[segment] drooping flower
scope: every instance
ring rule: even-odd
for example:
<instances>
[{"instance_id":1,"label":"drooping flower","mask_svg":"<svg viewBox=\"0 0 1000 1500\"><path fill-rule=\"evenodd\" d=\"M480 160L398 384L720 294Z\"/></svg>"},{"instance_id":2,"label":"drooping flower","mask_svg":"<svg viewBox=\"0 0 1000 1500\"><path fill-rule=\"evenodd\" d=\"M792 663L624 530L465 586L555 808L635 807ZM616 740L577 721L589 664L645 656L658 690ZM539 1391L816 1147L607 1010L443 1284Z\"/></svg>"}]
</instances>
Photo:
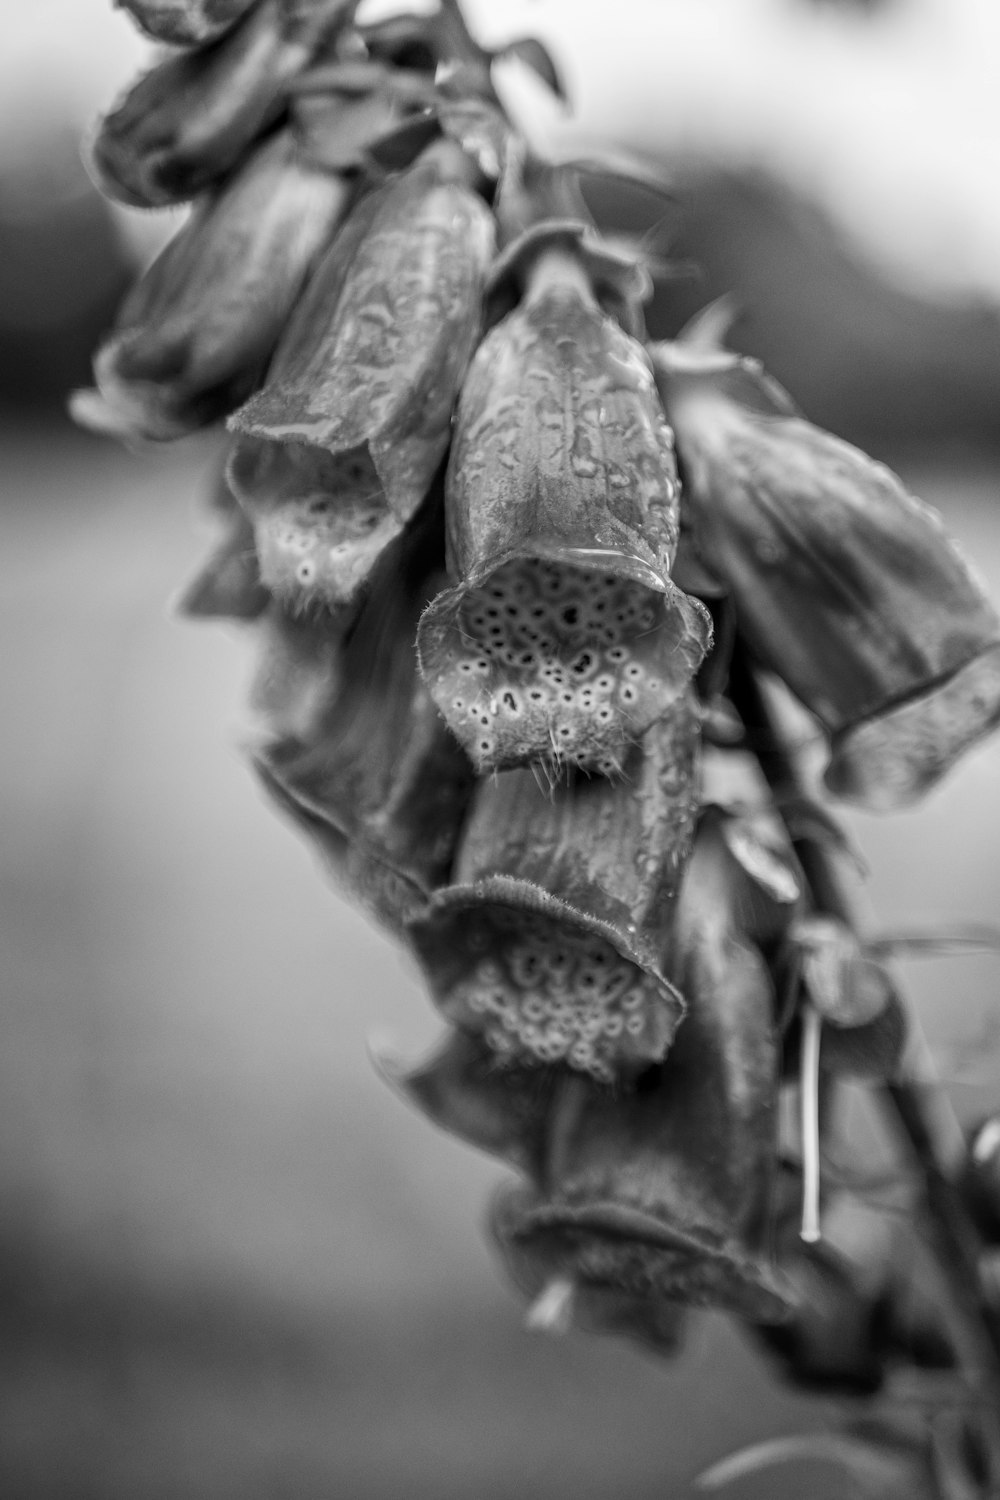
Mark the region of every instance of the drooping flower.
<instances>
[{"instance_id":1,"label":"drooping flower","mask_svg":"<svg viewBox=\"0 0 1000 1500\"><path fill-rule=\"evenodd\" d=\"M190 219L156 259L124 301L114 329L95 357L98 398L87 392L74 410L89 425L111 425L137 439L170 440L200 429L231 411L258 385L312 265L332 236L349 203L350 188L342 179L304 166L290 133L282 132L268 140L219 191L197 206Z\"/></svg>"},{"instance_id":2,"label":"drooping flower","mask_svg":"<svg viewBox=\"0 0 1000 1500\"><path fill-rule=\"evenodd\" d=\"M231 425L241 435L232 466L233 483L253 520L265 583L287 604L345 604L356 597L385 547L398 536L423 501L448 445L453 404L480 327L482 288L495 241L489 209L470 186L471 166L456 148L443 141L431 147L411 169L361 200L317 271L280 346L267 385L233 417Z\"/></svg>"},{"instance_id":3,"label":"drooping flower","mask_svg":"<svg viewBox=\"0 0 1000 1500\"><path fill-rule=\"evenodd\" d=\"M884 466L799 417L786 394L751 361L699 343L696 329L691 341L656 345L652 351L661 393L677 437L690 524L701 561L731 592L740 631L762 665L778 675L824 726L833 744L825 781L833 793L880 811L910 803L943 776L963 751L1000 722L1000 621L933 511L912 497Z\"/></svg>"},{"instance_id":4,"label":"drooping flower","mask_svg":"<svg viewBox=\"0 0 1000 1500\"><path fill-rule=\"evenodd\" d=\"M670 566L678 541L678 491L672 444L644 350L602 307L598 292L607 283L616 302L635 300L640 273L590 243L581 224L539 225L514 244L499 268L493 291L501 296L512 282L525 281L523 300L487 337L474 358L459 405L446 489L449 571L460 581L433 602L419 625L421 666L436 702L480 772L545 760L611 773L620 768L631 744L681 696L709 641L708 615L671 582Z\"/></svg>"},{"instance_id":5,"label":"drooping flower","mask_svg":"<svg viewBox=\"0 0 1000 1500\"><path fill-rule=\"evenodd\" d=\"M92 150L92 162L101 186L108 195L132 206L153 207L189 200L233 171L258 136L282 114L288 82L307 65L319 49L351 15L358 0L261 0L214 44L168 57L145 74L101 123Z\"/></svg>"},{"instance_id":6,"label":"drooping flower","mask_svg":"<svg viewBox=\"0 0 1000 1500\"><path fill-rule=\"evenodd\" d=\"M321 825L324 851L332 861L340 851L345 883L354 889L365 872L360 898L393 926L424 907L432 891L447 879L471 790L471 769L439 717L417 673L412 641L416 617L435 581L428 571L428 536L409 534L385 560L367 603L343 636L335 668L324 672L323 654L309 653L295 691L275 705L278 724L298 723L264 739L254 752L255 764L269 788L277 786L310 826ZM290 644L307 625L301 621L285 639ZM320 630L336 629L328 615Z\"/></svg>"},{"instance_id":7,"label":"drooping flower","mask_svg":"<svg viewBox=\"0 0 1000 1500\"><path fill-rule=\"evenodd\" d=\"M560 1061L605 1082L633 1074L664 1056L685 1007L664 973L663 956L671 924L673 901L690 844L697 803L698 717L692 702L682 698L633 750L621 779L578 777L544 790L530 770L514 770L479 782L471 816L463 834L451 885L440 891L411 932L434 998L445 1016L460 1028L482 1034L501 1061L539 1064Z\"/></svg>"},{"instance_id":8,"label":"drooping flower","mask_svg":"<svg viewBox=\"0 0 1000 1500\"><path fill-rule=\"evenodd\" d=\"M258 0L115 0L116 4L127 10L146 33L157 40L178 46L197 46L215 40L229 30Z\"/></svg>"},{"instance_id":9,"label":"drooping flower","mask_svg":"<svg viewBox=\"0 0 1000 1500\"><path fill-rule=\"evenodd\" d=\"M677 907L674 973L682 979L689 1009L664 1063L641 1076L633 1092L614 1094L583 1081L565 1087L558 1118L550 1122L550 1149L541 1186L502 1199L495 1228L512 1266L535 1263L551 1282L615 1288L654 1306L661 1301L727 1306L751 1316L780 1317L786 1301L766 1266L762 1248L775 1154L778 1052L770 977L760 953L739 934L736 904L741 881L731 880L728 911L715 916L703 897L716 883L720 851L715 822L703 822ZM694 895L684 891L693 876Z\"/></svg>"}]
</instances>

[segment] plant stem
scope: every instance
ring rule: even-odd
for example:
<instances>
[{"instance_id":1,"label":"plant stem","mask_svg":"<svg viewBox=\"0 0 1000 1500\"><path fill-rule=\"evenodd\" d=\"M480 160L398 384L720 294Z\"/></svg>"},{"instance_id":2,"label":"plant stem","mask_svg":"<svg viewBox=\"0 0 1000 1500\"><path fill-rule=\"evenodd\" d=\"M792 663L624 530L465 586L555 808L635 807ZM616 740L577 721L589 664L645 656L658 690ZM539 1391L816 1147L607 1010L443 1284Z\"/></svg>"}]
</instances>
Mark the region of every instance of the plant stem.
<instances>
[{"instance_id":1,"label":"plant stem","mask_svg":"<svg viewBox=\"0 0 1000 1500\"><path fill-rule=\"evenodd\" d=\"M902 1139L917 1168L921 1184L920 1208L926 1242L934 1257L948 1301L948 1324L958 1355L981 1400L980 1423L989 1475L987 1495L1000 1496L1000 1309L988 1297L978 1268L984 1245L963 1198L948 1169L930 1105L934 1086L897 1078L881 1084L881 1101L894 1133ZM811 796L793 750L742 649L734 650L730 676L730 695L744 725L749 743L776 798L779 814L790 801ZM829 846L814 837L789 831L817 912L835 917L857 930L855 909Z\"/></svg>"}]
</instances>

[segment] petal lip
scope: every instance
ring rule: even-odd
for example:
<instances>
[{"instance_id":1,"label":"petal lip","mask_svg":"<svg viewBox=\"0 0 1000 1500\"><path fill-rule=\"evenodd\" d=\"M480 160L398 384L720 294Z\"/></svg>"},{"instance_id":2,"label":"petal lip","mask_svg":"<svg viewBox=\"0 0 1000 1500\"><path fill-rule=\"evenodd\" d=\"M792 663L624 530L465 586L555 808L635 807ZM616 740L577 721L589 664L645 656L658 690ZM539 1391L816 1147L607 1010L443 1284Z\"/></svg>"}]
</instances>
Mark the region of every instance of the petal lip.
<instances>
[{"instance_id":1,"label":"petal lip","mask_svg":"<svg viewBox=\"0 0 1000 1500\"><path fill-rule=\"evenodd\" d=\"M990 645L942 682L834 736L830 763L823 778L829 792L873 812L891 812L913 804L947 775L958 758L1000 725L1000 642Z\"/></svg>"},{"instance_id":2,"label":"petal lip","mask_svg":"<svg viewBox=\"0 0 1000 1500\"><path fill-rule=\"evenodd\" d=\"M717 1306L766 1321L782 1321L791 1308L790 1290L770 1268L748 1257L736 1244L721 1243L710 1234L705 1235L612 1203L574 1204L541 1198L527 1189L515 1189L497 1204L495 1232L508 1256L534 1256L586 1286L595 1260L600 1268L596 1284L630 1286L636 1262L640 1264L647 1299L669 1298L696 1306Z\"/></svg>"},{"instance_id":3,"label":"petal lip","mask_svg":"<svg viewBox=\"0 0 1000 1500\"><path fill-rule=\"evenodd\" d=\"M478 963L487 956L489 941L498 941L498 922L544 918L566 940L585 937L605 944L634 970L641 1010L635 1013L641 1025L638 1035L604 1037L602 1019L593 1035L586 1033L588 1012L581 998L573 1002L574 1015L559 1018L547 1006L537 1025L555 1025L563 1041L558 1054L574 1072L588 1074L602 1084L640 1072L666 1054L686 1009L684 998L665 976L648 943L527 881L498 874L465 886L447 886L435 892L425 910L409 926L408 933L436 1004L444 1016L461 1030L483 1035L497 1048L489 1015L474 1012L465 993L465 980L476 982ZM526 1067L555 1060L547 1045L531 1041L532 1032L515 1025L516 1037L508 1037L503 1055ZM593 1002L597 1017L609 1017L617 1007L617 996ZM520 986L508 975L503 980L511 995L520 992ZM507 933L504 951L514 953L516 945Z\"/></svg>"}]
</instances>

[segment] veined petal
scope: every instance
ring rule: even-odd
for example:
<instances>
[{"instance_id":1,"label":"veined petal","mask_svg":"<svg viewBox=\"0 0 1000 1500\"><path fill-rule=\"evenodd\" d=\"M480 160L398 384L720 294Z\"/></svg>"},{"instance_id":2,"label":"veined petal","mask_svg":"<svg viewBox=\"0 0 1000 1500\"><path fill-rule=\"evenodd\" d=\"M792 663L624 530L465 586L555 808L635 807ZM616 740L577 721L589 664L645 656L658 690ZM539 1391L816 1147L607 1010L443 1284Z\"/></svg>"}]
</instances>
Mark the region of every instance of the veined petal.
<instances>
[{"instance_id":1,"label":"veined petal","mask_svg":"<svg viewBox=\"0 0 1000 1500\"><path fill-rule=\"evenodd\" d=\"M418 639L422 670L437 704L480 772L547 760L611 773L620 768L631 744L679 698L704 654L710 634L706 611L672 584L669 571L678 536L678 492L671 440L644 352L597 304L581 265L559 247L540 254L530 274L525 300L483 341L463 387L446 484L449 569L461 582L434 600L421 621Z\"/></svg>"},{"instance_id":2,"label":"veined petal","mask_svg":"<svg viewBox=\"0 0 1000 1500\"><path fill-rule=\"evenodd\" d=\"M692 529L704 562L729 586L741 631L761 664L777 674L819 719L833 740L827 782L832 791L876 811L910 803L943 776L963 751L1000 722L1000 621L934 512L908 494L890 470L796 415L782 392L753 363L722 352L664 343L653 350L662 395L677 433Z\"/></svg>"},{"instance_id":3,"label":"veined petal","mask_svg":"<svg viewBox=\"0 0 1000 1500\"><path fill-rule=\"evenodd\" d=\"M664 1055L684 1010L683 1000L663 974L662 960L671 926L672 901L688 851L696 807L698 721L692 706L683 699L634 751L627 764L627 779L584 778L543 790L529 771L514 771L480 782L455 866L453 885L439 892L411 933L436 1002L449 1020L468 1031L482 1033L500 1059L523 1064L565 1063L604 1082L641 1070Z\"/></svg>"},{"instance_id":4,"label":"veined petal","mask_svg":"<svg viewBox=\"0 0 1000 1500\"><path fill-rule=\"evenodd\" d=\"M96 355L95 370L99 391L133 437L164 440L186 435L224 416L246 396L260 378L314 260L332 235L347 206L350 190L342 180L301 166L291 137L283 132L258 149L226 187L203 203L131 290L119 313L114 331Z\"/></svg>"},{"instance_id":5,"label":"veined petal","mask_svg":"<svg viewBox=\"0 0 1000 1500\"><path fill-rule=\"evenodd\" d=\"M432 147L407 173L362 200L315 275L279 349L268 383L231 421L236 430L267 441L308 445L333 455L366 448L382 486L389 511L402 520L411 515L422 500L447 448L453 404L480 327L482 290L494 243L493 221L484 203L467 185L453 147Z\"/></svg>"}]
</instances>

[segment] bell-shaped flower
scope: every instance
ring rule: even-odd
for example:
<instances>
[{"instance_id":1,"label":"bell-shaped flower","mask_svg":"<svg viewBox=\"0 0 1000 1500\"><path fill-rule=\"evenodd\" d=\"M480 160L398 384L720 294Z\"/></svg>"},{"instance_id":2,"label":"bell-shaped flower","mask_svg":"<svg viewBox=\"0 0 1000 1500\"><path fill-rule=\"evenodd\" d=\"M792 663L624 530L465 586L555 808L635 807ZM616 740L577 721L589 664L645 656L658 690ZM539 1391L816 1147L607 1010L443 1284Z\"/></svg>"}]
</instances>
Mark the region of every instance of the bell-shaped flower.
<instances>
[{"instance_id":1,"label":"bell-shaped flower","mask_svg":"<svg viewBox=\"0 0 1000 1500\"><path fill-rule=\"evenodd\" d=\"M710 632L705 609L674 586L669 571L678 540L678 490L672 442L643 348L601 304L635 300L637 271L590 241L581 225L555 222L532 229L509 249L494 281L496 298L523 281L523 299L489 334L477 352L461 393L446 488L449 571L459 582L433 602L420 623L421 669L442 712L480 772L543 760L611 773L620 768L631 744L679 698L706 650Z\"/></svg>"},{"instance_id":2,"label":"bell-shaped flower","mask_svg":"<svg viewBox=\"0 0 1000 1500\"><path fill-rule=\"evenodd\" d=\"M272 692L272 711L280 729L257 746L253 758L267 785L277 786L305 817L328 830L323 847L330 858L340 849L347 883L356 887L359 867L367 872L361 895L377 914L395 923L425 906L431 891L447 879L471 790L471 769L437 713L418 675L413 648L413 628L435 578L428 573L427 537L410 535L386 558L369 599L340 642L337 666L324 672L324 647L308 652L295 690ZM328 617L317 628L328 633L337 627ZM294 631L285 637L286 649L296 639ZM308 631L307 622L298 622L298 632Z\"/></svg>"},{"instance_id":3,"label":"bell-shaped flower","mask_svg":"<svg viewBox=\"0 0 1000 1500\"><path fill-rule=\"evenodd\" d=\"M109 196L133 206L154 207L189 200L224 177L235 167L258 136L282 114L288 83L306 67L321 46L352 13L357 0L261 0L240 22L210 46L170 56L144 75L101 123L92 150L93 167L101 187Z\"/></svg>"},{"instance_id":4,"label":"bell-shaped flower","mask_svg":"<svg viewBox=\"0 0 1000 1500\"><path fill-rule=\"evenodd\" d=\"M89 399L73 408L78 419L90 425L110 425L136 439L170 440L198 430L232 411L258 384L314 261L332 237L348 203L349 189L341 179L303 166L291 135L282 131L258 149L222 190L202 202L125 298L114 329L95 357L99 407Z\"/></svg>"},{"instance_id":5,"label":"bell-shaped flower","mask_svg":"<svg viewBox=\"0 0 1000 1500\"><path fill-rule=\"evenodd\" d=\"M515 770L481 780L457 856L451 885L439 891L411 933L435 1002L453 1025L483 1036L500 1061L523 1064L563 1063L606 1083L637 1072L664 1056L685 1007L663 971L663 954L671 928L673 900L689 849L697 805L698 718L691 701L682 697L632 752L621 779L578 776L548 788L530 770Z\"/></svg>"},{"instance_id":6,"label":"bell-shaped flower","mask_svg":"<svg viewBox=\"0 0 1000 1500\"><path fill-rule=\"evenodd\" d=\"M584 1082L567 1086L549 1128L549 1150L543 1179L538 1189L513 1195L503 1203L496 1226L500 1241L514 1268L525 1261L543 1267L551 1284L614 1286L650 1300L722 1305L756 1317L780 1317L785 1298L761 1257L777 1143L778 1052L771 980L761 955L739 932L736 904L741 882L731 879L725 914L714 914L704 896L716 887L722 854L714 821L703 822L677 907L674 960L690 1008L664 1063L641 1076L634 1091L613 1093Z\"/></svg>"},{"instance_id":7,"label":"bell-shaped flower","mask_svg":"<svg viewBox=\"0 0 1000 1500\"><path fill-rule=\"evenodd\" d=\"M412 1103L440 1127L481 1150L508 1162L537 1184L544 1179L562 1113L576 1107L573 1079L560 1067L497 1067L495 1053L478 1037L454 1031L429 1060L407 1071L382 1056L376 1059L381 1072ZM652 1346L660 1355L674 1353L679 1345L684 1309L666 1299L651 1299L618 1286L550 1281L546 1265L523 1255L512 1264L520 1286L533 1305L531 1326L548 1331L563 1331L568 1324L597 1332L632 1336Z\"/></svg>"},{"instance_id":8,"label":"bell-shaped flower","mask_svg":"<svg viewBox=\"0 0 1000 1500\"><path fill-rule=\"evenodd\" d=\"M936 782L965 749L1000 721L1000 621L934 512L910 495L887 468L800 417L783 391L752 361L706 345L696 330L689 341L657 345L652 349L661 395L676 433L689 523L701 562L730 591L740 631L761 665L778 675L823 725L833 744L825 781L832 792L877 811L907 804Z\"/></svg>"},{"instance_id":9,"label":"bell-shaped flower","mask_svg":"<svg viewBox=\"0 0 1000 1500\"><path fill-rule=\"evenodd\" d=\"M156 40L179 46L199 46L218 39L238 21L258 0L116 0L118 4L130 13L143 31Z\"/></svg>"},{"instance_id":10,"label":"bell-shaped flower","mask_svg":"<svg viewBox=\"0 0 1000 1500\"><path fill-rule=\"evenodd\" d=\"M453 404L480 328L482 288L495 241L491 214L469 183L471 164L448 142L432 146L410 170L362 199L316 272L282 342L266 385L230 422L242 436L232 466L233 483L254 522L264 581L287 604L344 604L357 596L382 552L422 504L448 445Z\"/></svg>"}]
</instances>

